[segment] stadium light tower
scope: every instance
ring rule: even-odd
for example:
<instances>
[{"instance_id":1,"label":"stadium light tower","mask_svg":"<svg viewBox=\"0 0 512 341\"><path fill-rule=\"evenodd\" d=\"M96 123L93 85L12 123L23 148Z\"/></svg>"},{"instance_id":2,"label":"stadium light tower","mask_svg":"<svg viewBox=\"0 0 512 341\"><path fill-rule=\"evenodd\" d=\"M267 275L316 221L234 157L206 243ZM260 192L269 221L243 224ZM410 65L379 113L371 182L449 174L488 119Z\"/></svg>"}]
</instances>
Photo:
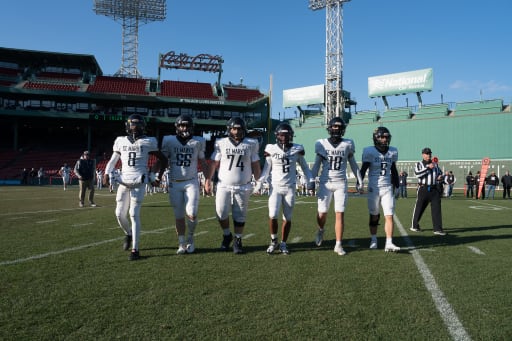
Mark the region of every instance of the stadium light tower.
<instances>
[{"instance_id":1,"label":"stadium light tower","mask_svg":"<svg viewBox=\"0 0 512 341\"><path fill-rule=\"evenodd\" d=\"M325 102L326 112L325 119L327 123L332 117L343 116L346 99L343 93L343 14L342 10L343 4L351 0L309 0L309 8L312 10L318 10L326 8L326 38L325 83Z\"/></svg>"},{"instance_id":2,"label":"stadium light tower","mask_svg":"<svg viewBox=\"0 0 512 341\"><path fill-rule=\"evenodd\" d=\"M163 21L166 16L166 0L94 0L94 10L96 14L109 17L122 24L122 65L115 75L118 76L137 78L141 77L138 67L138 29L140 24L155 21Z\"/></svg>"}]
</instances>

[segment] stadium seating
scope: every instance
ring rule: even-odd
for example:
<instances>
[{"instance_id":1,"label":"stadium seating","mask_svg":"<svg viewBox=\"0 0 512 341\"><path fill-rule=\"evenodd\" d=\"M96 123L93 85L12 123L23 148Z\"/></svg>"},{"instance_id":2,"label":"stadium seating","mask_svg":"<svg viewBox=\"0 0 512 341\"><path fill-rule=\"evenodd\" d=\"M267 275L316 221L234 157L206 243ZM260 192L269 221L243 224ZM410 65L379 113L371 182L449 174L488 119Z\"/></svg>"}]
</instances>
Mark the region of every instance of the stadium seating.
<instances>
[{"instance_id":1,"label":"stadium seating","mask_svg":"<svg viewBox=\"0 0 512 341\"><path fill-rule=\"evenodd\" d=\"M350 123L366 123L373 122L377 121L378 117L378 111L360 111L355 114L351 116Z\"/></svg>"},{"instance_id":2,"label":"stadium seating","mask_svg":"<svg viewBox=\"0 0 512 341\"><path fill-rule=\"evenodd\" d=\"M403 120L408 119L411 117L411 109L408 107L404 108L398 108L390 109L384 112L382 116L380 116L379 121Z\"/></svg>"},{"instance_id":3,"label":"stadium seating","mask_svg":"<svg viewBox=\"0 0 512 341\"><path fill-rule=\"evenodd\" d=\"M209 83L187 82L164 80L161 84L161 92L157 95L163 96L185 98L208 99L215 100L219 99L213 93L212 87Z\"/></svg>"},{"instance_id":4,"label":"stadium seating","mask_svg":"<svg viewBox=\"0 0 512 341\"><path fill-rule=\"evenodd\" d=\"M147 80L145 79L128 78L120 77L98 76L93 84L88 86L87 92L98 93L116 93L120 94L143 95L149 95L146 91Z\"/></svg>"},{"instance_id":5,"label":"stadium seating","mask_svg":"<svg viewBox=\"0 0 512 341\"><path fill-rule=\"evenodd\" d=\"M23 86L24 89L45 90L66 91L78 91L81 87L77 84L64 83L56 82L32 81L27 81Z\"/></svg>"},{"instance_id":6,"label":"stadium seating","mask_svg":"<svg viewBox=\"0 0 512 341\"><path fill-rule=\"evenodd\" d=\"M264 96L259 90L255 89L242 88L234 87L229 87L225 86L224 89L225 96L227 100L234 101L250 102L254 100L258 99Z\"/></svg>"},{"instance_id":7,"label":"stadium seating","mask_svg":"<svg viewBox=\"0 0 512 341\"><path fill-rule=\"evenodd\" d=\"M415 113L416 117L418 118L443 117L448 115L448 104L435 104L433 105L425 105L418 109Z\"/></svg>"},{"instance_id":8,"label":"stadium seating","mask_svg":"<svg viewBox=\"0 0 512 341\"><path fill-rule=\"evenodd\" d=\"M489 100L470 102L460 102L456 103L455 110L455 115L466 115L481 114L503 112L503 99L495 99L493 100Z\"/></svg>"}]
</instances>

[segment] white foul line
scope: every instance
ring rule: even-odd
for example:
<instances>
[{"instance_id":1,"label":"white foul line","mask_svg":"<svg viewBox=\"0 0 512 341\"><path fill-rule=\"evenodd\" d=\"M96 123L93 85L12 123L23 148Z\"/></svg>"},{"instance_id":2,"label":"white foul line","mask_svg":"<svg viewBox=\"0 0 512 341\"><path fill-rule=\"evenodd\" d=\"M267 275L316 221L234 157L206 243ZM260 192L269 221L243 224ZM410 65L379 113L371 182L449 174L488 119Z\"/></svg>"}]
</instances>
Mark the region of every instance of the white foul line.
<instances>
[{"instance_id":1,"label":"white foul line","mask_svg":"<svg viewBox=\"0 0 512 341\"><path fill-rule=\"evenodd\" d=\"M471 338L460 321L456 313L437 284L434 277L425 263L422 257L412 242L396 214L395 213L394 218L395 223L399 230L406 244L409 248L418 269L423 278L425 286L430 293L433 299L435 305L440 314L443 321L447 327L450 334L453 340L462 341L469 341Z\"/></svg>"},{"instance_id":2,"label":"white foul line","mask_svg":"<svg viewBox=\"0 0 512 341\"><path fill-rule=\"evenodd\" d=\"M54 251L28 257L8 261L4 261L0 262L0 266L16 264L38 259L44 258L49 256L56 255L79 250L100 245L124 239L124 236L117 238L111 239L89 244L63 249L58 251ZM170 227L164 227L164 228L148 231L141 231L141 234L151 233L155 233L167 230ZM198 220L198 222L202 222L215 219L217 218L214 216ZM248 211L257 210L268 206L259 206L259 207L248 209ZM248 235L249 238L252 235Z\"/></svg>"}]
</instances>

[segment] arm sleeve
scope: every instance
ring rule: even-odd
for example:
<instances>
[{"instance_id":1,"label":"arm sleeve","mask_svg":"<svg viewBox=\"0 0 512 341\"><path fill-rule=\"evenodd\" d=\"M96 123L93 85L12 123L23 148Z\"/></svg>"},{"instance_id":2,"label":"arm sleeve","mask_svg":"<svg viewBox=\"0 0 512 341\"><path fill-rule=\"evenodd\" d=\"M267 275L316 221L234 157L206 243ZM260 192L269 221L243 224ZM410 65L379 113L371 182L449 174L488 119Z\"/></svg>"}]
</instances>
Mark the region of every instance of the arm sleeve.
<instances>
[{"instance_id":1,"label":"arm sleeve","mask_svg":"<svg viewBox=\"0 0 512 341\"><path fill-rule=\"evenodd\" d=\"M105 174L106 174L110 175L115 168L115 166L120 158L120 154L117 152L113 152L111 157L105 168Z\"/></svg>"}]
</instances>

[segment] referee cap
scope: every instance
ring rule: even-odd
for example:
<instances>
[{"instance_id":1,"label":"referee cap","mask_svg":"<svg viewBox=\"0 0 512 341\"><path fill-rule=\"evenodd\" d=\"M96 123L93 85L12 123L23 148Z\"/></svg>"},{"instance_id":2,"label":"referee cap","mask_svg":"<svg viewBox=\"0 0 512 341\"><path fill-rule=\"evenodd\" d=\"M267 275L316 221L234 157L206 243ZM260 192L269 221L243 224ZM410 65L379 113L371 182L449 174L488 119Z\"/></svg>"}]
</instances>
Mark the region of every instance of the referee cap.
<instances>
[{"instance_id":1,"label":"referee cap","mask_svg":"<svg viewBox=\"0 0 512 341\"><path fill-rule=\"evenodd\" d=\"M432 154L432 152L430 148L428 147L426 147L422 149L422 154Z\"/></svg>"}]
</instances>

